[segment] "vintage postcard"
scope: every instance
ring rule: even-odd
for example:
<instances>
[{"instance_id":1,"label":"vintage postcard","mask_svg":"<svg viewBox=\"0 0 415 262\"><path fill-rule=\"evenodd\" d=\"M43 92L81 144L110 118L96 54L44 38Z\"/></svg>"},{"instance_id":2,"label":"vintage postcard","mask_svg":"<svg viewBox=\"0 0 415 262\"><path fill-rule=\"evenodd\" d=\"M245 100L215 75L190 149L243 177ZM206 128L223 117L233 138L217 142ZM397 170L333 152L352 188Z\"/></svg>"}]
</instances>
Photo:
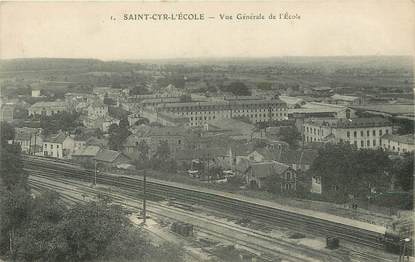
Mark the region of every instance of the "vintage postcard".
<instances>
[{"instance_id":1,"label":"vintage postcard","mask_svg":"<svg viewBox=\"0 0 415 262\"><path fill-rule=\"evenodd\" d=\"M120 261L170 262L201 261L414 261L414 120L415 1L411 0L308 0L274 1L0 1L0 261Z\"/></svg>"}]
</instances>

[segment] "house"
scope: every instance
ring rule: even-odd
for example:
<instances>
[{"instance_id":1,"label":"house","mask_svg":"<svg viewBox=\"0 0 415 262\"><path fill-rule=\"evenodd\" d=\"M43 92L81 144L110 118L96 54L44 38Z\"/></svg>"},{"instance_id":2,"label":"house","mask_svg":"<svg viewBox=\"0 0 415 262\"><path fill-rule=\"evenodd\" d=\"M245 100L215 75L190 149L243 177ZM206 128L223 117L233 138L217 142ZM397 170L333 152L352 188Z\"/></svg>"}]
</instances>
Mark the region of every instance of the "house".
<instances>
[{"instance_id":1,"label":"house","mask_svg":"<svg viewBox=\"0 0 415 262\"><path fill-rule=\"evenodd\" d=\"M13 121L15 119L19 119L26 118L27 116L27 110L28 106L25 102L20 100L12 101L8 100L10 101L5 103L0 103L0 121L4 121L9 122Z\"/></svg>"},{"instance_id":2,"label":"house","mask_svg":"<svg viewBox=\"0 0 415 262\"><path fill-rule=\"evenodd\" d=\"M97 167L108 169L117 167L117 165L124 164L130 164L131 160L131 159L124 154L120 152L112 150L105 149L101 149L96 155L94 158L94 162L95 160L97 164Z\"/></svg>"},{"instance_id":3,"label":"house","mask_svg":"<svg viewBox=\"0 0 415 262\"><path fill-rule=\"evenodd\" d=\"M31 92L31 96L34 97L40 97L41 95L41 90L39 89L32 89Z\"/></svg>"},{"instance_id":4,"label":"house","mask_svg":"<svg viewBox=\"0 0 415 262\"><path fill-rule=\"evenodd\" d=\"M414 152L415 150L415 141L414 134L401 135L397 135L387 134L381 137L381 147L386 151L387 151L399 154L404 154L408 152Z\"/></svg>"},{"instance_id":5,"label":"house","mask_svg":"<svg viewBox=\"0 0 415 262\"><path fill-rule=\"evenodd\" d=\"M84 126L88 128L97 128L103 131L104 132L108 132L109 126L113 124L119 124L120 120L112 117L108 115L105 116L96 118L85 118L83 121Z\"/></svg>"},{"instance_id":6,"label":"house","mask_svg":"<svg viewBox=\"0 0 415 262\"><path fill-rule=\"evenodd\" d=\"M65 158L64 151L63 142L67 139L67 135L61 132L57 134L53 134L46 137L43 142L43 156L50 157L61 158Z\"/></svg>"},{"instance_id":7,"label":"house","mask_svg":"<svg viewBox=\"0 0 415 262\"><path fill-rule=\"evenodd\" d=\"M346 143L354 144L358 149L365 148L375 149L381 147L381 137L386 134L392 134L392 123L387 119L380 117L375 117L365 118L342 119L309 119L304 122L303 126L304 142L306 143L317 142Z\"/></svg>"},{"instance_id":8,"label":"house","mask_svg":"<svg viewBox=\"0 0 415 262\"><path fill-rule=\"evenodd\" d=\"M88 118L95 119L107 116L108 114L108 106L104 104L104 103L100 101L93 102L95 103L90 104L87 110L88 114Z\"/></svg>"},{"instance_id":9,"label":"house","mask_svg":"<svg viewBox=\"0 0 415 262\"><path fill-rule=\"evenodd\" d=\"M287 165L297 171L307 171L311 166L315 158L317 158L318 154L318 150L312 149L301 149L297 150L284 150L281 154L281 156L278 161Z\"/></svg>"},{"instance_id":10,"label":"house","mask_svg":"<svg viewBox=\"0 0 415 262\"><path fill-rule=\"evenodd\" d=\"M247 156L248 160L252 162L260 162L276 160L276 155L277 157L276 151L265 148L257 148Z\"/></svg>"},{"instance_id":11,"label":"house","mask_svg":"<svg viewBox=\"0 0 415 262\"><path fill-rule=\"evenodd\" d=\"M123 151L126 155L133 156L138 156L138 147L141 141L145 141L149 147L149 155L153 155L156 151L161 142L166 141L169 147L170 151L170 155L174 158L177 151L185 149L187 138L191 135L191 131L189 130L177 127L151 127L150 129L146 129L144 133L139 133L141 134L134 133L127 138L123 145Z\"/></svg>"},{"instance_id":12,"label":"house","mask_svg":"<svg viewBox=\"0 0 415 262\"><path fill-rule=\"evenodd\" d=\"M72 93L67 93L64 95L66 103L71 110L76 109L76 107L80 104L81 104L85 105L90 104L96 101L98 101L98 97L92 94L84 93L74 93L70 92Z\"/></svg>"},{"instance_id":13,"label":"house","mask_svg":"<svg viewBox=\"0 0 415 262\"><path fill-rule=\"evenodd\" d=\"M49 102L41 101L43 102L38 102L29 107L29 115L34 116L40 116L44 115L46 116L50 116L54 114L66 111L68 111L68 108L66 103L58 100L53 102Z\"/></svg>"},{"instance_id":14,"label":"house","mask_svg":"<svg viewBox=\"0 0 415 262\"><path fill-rule=\"evenodd\" d=\"M38 154L42 155L43 137L41 134L41 129L23 127L25 128L15 128L15 136L13 140L9 140L8 143L11 144L19 144L23 153L30 154L38 155Z\"/></svg>"},{"instance_id":15,"label":"house","mask_svg":"<svg viewBox=\"0 0 415 262\"><path fill-rule=\"evenodd\" d=\"M72 154L72 158L74 162L78 163L85 167L89 167L89 168L93 167L95 162L94 158L96 157L98 153L101 149L101 147L97 146L87 146L84 148L76 151Z\"/></svg>"},{"instance_id":16,"label":"house","mask_svg":"<svg viewBox=\"0 0 415 262\"><path fill-rule=\"evenodd\" d=\"M251 162L245 176L247 184L251 187L258 188L262 188L266 186L268 189L274 192L280 192L295 191L297 186L297 175L296 171L289 166L285 164L274 161L257 162Z\"/></svg>"},{"instance_id":17,"label":"house","mask_svg":"<svg viewBox=\"0 0 415 262\"><path fill-rule=\"evenodd\" d=\"M1 104L0 120L3 121L9 122L13 120L14 118L14 114L16 106L13 104L3 104L2 106Z\"/></svg>"}]
</instances>

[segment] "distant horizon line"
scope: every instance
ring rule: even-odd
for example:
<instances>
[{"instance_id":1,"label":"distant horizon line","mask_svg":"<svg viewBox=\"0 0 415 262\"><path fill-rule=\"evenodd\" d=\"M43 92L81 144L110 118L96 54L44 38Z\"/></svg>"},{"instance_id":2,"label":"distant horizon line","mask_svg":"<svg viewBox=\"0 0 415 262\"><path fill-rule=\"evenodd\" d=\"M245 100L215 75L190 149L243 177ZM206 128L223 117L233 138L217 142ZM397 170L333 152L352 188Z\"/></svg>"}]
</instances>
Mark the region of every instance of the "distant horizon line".
<instances>
[{"instance_id":1,"label":"distant horizon line","mask_svg":"<svg viewBox=\"0 0 415 262\"><path fill-rule=\"evenodd\" d=\"M254 59L264 59L287 58L348 58L371 57L414 57L414 55L409 54L389 55L369 54L367 55L304 55L300 55L260 56L254 57L256 56L209 56L181 57L157 58L114 58L108 59L92 57L47 57L43 56L25 57L1 58L0 57L0 61L14 60L37 59L53 59L84 60L97 60L105 62L122 61L122 62L141 61L148 61L179 60L238 60L247 59L245 60Z\"/></svg>"}]
</instances>

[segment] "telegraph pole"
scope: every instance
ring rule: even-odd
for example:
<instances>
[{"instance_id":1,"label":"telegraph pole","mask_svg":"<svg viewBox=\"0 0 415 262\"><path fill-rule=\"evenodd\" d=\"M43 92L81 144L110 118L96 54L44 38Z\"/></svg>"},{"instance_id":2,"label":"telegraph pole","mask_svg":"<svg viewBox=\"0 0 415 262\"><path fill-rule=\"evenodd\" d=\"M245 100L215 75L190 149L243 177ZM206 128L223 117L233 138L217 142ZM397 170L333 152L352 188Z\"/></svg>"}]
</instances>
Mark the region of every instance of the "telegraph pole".
<instances>
[{"instance_id":1,"label":"telegraph pole","mask_svg":"<svg viewBox=\"0 0 415 262\"><path fill-rule=\"evenodd\" d=\"M94 186L96 186L97 178L97 162L95 158L94 163Z\"/></svg>"},{"instance_id":2,"label":"telegraph pole","mask_svg":"<svg viewBox=\"0 0 415 262\"><path fill-rule=\"evenodd\" d=\"M144 170L143 175L143 195L144 193L143 200L143 224L146 224L146 215L147 217L146 212L146 170Z\"/></svg>"}]
</instances>

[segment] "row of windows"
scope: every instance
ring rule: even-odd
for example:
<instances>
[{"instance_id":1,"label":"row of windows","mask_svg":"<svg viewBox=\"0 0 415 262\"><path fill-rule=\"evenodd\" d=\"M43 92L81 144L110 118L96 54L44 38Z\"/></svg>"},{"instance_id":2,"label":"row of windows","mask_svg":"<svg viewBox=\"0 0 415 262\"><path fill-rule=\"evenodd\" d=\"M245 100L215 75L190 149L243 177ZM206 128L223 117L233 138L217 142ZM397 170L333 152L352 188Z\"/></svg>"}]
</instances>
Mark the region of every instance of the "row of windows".
<instances>
[{"instance_id":1,"label":"row of windows","mask_svg":"<svg viewBox=\"0 0 415 262\"><path fill-rule=\"evenodd\" d=\"M379 131L379 136L382 136L383 135L383 131L381 128ZM376 136L376 130L372 130L372 136ZM367 130L366 132L366 136L370 136L370 130ZM353 133L353 137L357 137L357 131L354 131ZM360 136L363 137L364 135L364 131L360 131ZM385 134L389 134L389 130L387 129L385 129ZM347 131L347 137L350 137L350 131Z\"/></svg>"},{"instance_id":2,"label":"row of windows","mask_svg":"<svg viewBox=\"0 0 415 262\"><path fill-rule=\"evenodd\" d=\"M290 183L285 183L281 185L283 189L288 190L290 190L295 189L295 185Z\"/></svg>"},{"instance_id":3,"label":"row of windows","mask_svg":"<svg viewBox=\"0 0 415 262\"><path fill-rule=\"evenodd\" d=\"M314 135L320 135L320 129L306 127L306 131L312 134L314 133ZM325 131L321 130L321 135L324 136L324 132Z\"/></svg>"},{"instance_id":4,"label":"row of windows","mask_svg":"<svg viewBox=\"0 0 415 262\"><path fill-rule=\"evenodd\" d=\"M54 148L52 143L50 146L50 149L53 149ZM47 144L44 144L44 148L47 149ZM59 149L59 145L56 145L56 148Z\"/></svg>"},{"instance_id":5,"label":"row of windows","mask_svg":"<svg viewBox=\"0 0 415 262\"><path fill-rule=\"evenodd\" d=\"M401 150L401 148L399 147L392 146L392 151L395 151L400 152ZM383 148L387 149L386 148L389 150L391 150L391 146L389 145L385 146L387 145L385 144L384 143ZM406 148L402 148L402 152L405 152L403 153L407 152Z\"/></svg>"},{"instance_id":6,"label":"row of windows","mask_svg":"<svg viewBox=\"0 0 415 262\"><path fill-rule=\"evenodd\" d=\"M360 147L365 147L366 144L366 147L372 147L370 146L376 147L377 143L377 140L375 139L371 140L373 141L367 140L361 140L360 143ZM305 136L306 142L314 142L321 141L321 139L319 138L311 137ZM353 142L356 147L358 146L358 141L355 141ZM344 140L342 139L340 139L340 142L344 142ZM380 145L380 142L379 143Z\"/></svg>"},{"instance_id":7,"label":"row of windows","mask_svg":"<svg viewBox=\"0 0 415 262\"><path fill-rule=\"evenodd\" d=\"M164 110L171 112L180 112L187 111L191 114L195 113L196 114L200 114L208 112L210 115L211 111L212 113L225 111L244 112L260 112L277 111L281 110L282 111L287 111L287 108L283 107L284 108L278 107L268 107L264 108L263 106L255 108L240 107L238 107L243 109L229 109L228 107L220 106L212 106L210 107L197 107L199 108L189 107L169 108Z\"/></svg>"},{"instance_id":8,"label":"row of windows","mask_svg":"<svg viewBox=\"0 0 415 262\"><path fill-rule=\"evenodd\" d=\"M307 125L306 130L306 132L309 133L315 134L313 135L320 135L320 129L316 128L308 127ZM382 136L383 134L383 130L381 129L379 129L379 136ZM361 131L360 132L360 136L363 137L365 133L363 130ZM367 130L366 132L366 136L370 136L370 130ZM353 133L353 137L357 137L357 131L354 131ZM376 136L376 130L372 130L372 135L375 136ZM347 131L347 136L349 139L351 134L350 131ZM387 129L385 129L385 134L389 134L389 130ZM322 130L321 129L321 133L322 137L324 135L324 131Z\"/></svg>"}]
</instances>

